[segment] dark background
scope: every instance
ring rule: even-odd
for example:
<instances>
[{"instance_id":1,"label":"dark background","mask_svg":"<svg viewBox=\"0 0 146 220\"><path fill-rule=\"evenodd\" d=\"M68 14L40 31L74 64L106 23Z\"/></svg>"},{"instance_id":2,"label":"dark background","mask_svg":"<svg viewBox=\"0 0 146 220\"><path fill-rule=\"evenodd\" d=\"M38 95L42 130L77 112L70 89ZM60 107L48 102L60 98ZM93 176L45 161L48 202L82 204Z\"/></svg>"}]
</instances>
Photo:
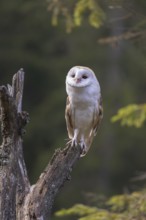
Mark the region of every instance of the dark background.
<instances>
[{"instance_id":1,"label":"dark background","mask_svg":"<svg viewBox=\"0 0 146 220\"><path fill-rule=\"evenodd\" d=\"M139 185L130 181L137 173L146 170L146 164L145 160L146 150L146 145L145 124L142 128L138 128L121 127L119 123L111 124L111 118L117 111L121 107L134 103L144 103L146 91L146 44L144 38L128 40L123 40L117 43L100 45L97 41L101 37L120 34L134 26L141 18L145 21L145 15L146 3L144 0L139 2L133 1L129 8L116 8L112 10L107 7L104 8L107 18L104 24L98 29L93 28L85 21L81 27L75 29L69 34L67 34L62 21L58 27L51 26L51 13L47 11L47 3L39 0L33 1L15 0L11 1L5 0L1 0L0 5L0 85L11 83L12 75L23 66L25 73L25 79L23 109L29 112L31 121L27 127L27 132L24 138L24 151L25 159L32 185L36 181L40 174L47 164L53 153L56 148L65 146L67 134L64 116L64 112L66 100L65 83L65 78L68 71L73 65L82 65L90 67L95 73L101 85L104 111L104 117L101 127L87 156L80 160L73 171L71 182L66 183L57 197L55 202L54 211L65 207L69 207L75 203L83 202L89 204L90 202L88 195L103 195L107 196L118 193L135 190ZM133 15L130 19L116 19L134 10Z\"/></svg>"}]
</instances>

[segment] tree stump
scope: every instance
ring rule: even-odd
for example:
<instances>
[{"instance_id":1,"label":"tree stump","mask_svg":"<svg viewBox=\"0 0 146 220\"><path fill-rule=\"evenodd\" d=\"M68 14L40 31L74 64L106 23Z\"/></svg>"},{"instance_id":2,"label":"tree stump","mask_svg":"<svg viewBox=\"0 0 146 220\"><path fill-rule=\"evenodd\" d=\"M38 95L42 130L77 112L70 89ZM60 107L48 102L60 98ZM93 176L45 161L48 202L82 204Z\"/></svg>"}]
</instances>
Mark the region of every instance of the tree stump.
<instances>
[{"instance_id":1,"label":"tree stump","mask_svg":"<svg viewBox=\"0 0 146 220\"><path fill-rule=\"evenodd\" d=\"M27 173L23 153L23 139L24 129L25 125L29 122L29 117L28 113L22 110L22 104L24 80L24 72L21 68L13 77L12 81L12 85L0 86L0 113L1 127L2 143L0 147L0 220L29 220L31 219L46 220L50 219L51 210L54 202L55 197L66 180L70 180L70 174L75 163L79 160L80 156L80 147L70 146L66 147L63 149L57 149L52 158L45 169L41 174L39 178L35 184L31 186Z\"/></svg>"}]
</instances>

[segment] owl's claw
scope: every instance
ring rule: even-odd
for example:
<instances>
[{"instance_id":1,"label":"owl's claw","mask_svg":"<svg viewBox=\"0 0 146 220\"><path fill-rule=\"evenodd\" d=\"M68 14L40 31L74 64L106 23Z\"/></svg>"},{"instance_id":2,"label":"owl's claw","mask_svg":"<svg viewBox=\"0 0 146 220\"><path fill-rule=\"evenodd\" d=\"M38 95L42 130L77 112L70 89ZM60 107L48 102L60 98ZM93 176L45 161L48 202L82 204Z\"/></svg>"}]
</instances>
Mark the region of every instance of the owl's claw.
<instances>
[{"instance_id":1,"label":"owl's claw","mask_svg":"<svg viewBox=\"0 0 146 220\"><path fill-rule=\"evenodd\" d=\"M72 147L75 146L75 147L80 146L81 153L80 156L81 157L85 156L87 152L86 147L86 143L85 145L84 141L80 141L79 144L76 139L73 138L71 141L71 145Z\"/></svg>"},{"instance_id":2,"label":"owl's claw","mask_svg":"<svg viewBox=\"0 0 146 220\"><path fill-rule=\"evenodd\" d=\"M72 141L73 140L69 139L66 144L66 146L67 146L71 145Z\"/></svg>"},{"instance_id":3,"label":"owl's claw","mask_svg":"<svg viewBox=\"0 0 146 220\"><path fill-rule=\"evenodd\" d=\"M83 142L85 141L81 141L78 143L76 139L72 138L74 139L70 139L67 143L66 145L69 146L74 147L72 146L78 147L76 146L80 146L81 153L80 156L81 157L85 156L87 152L87 148L85 143Z\"/></svg>"},{"instance_id":4,"label":"owl's claw","mask_svg":"<svg viewBox=\"0 0 146 220\"><path fill-rule=\"evenodd\" d=\"M87 152L86 149L86 144L84 142L80 142L81 155L79 156L81 157L85 156Z\"/></svg>"},{"instance_id":5,"label":"owl's claw","mask_svg":"<svg viewBox=\"0 0 146 220\"><path fill-rule=\"evenodd\" d=\"M74 147L72 146L77 146L78 144L76 139L72 139L72 140L71 146Z\"/></svg>"},{"instance_id":6,"label":"owl's claw","mask_svg":"<svg viewBox=\"0 0 146 220\"><path fill-rule=\"evenodd\" d=\"M71 147L76 146L78 145L77 141L75 139L71 139L66 143L67 147L69 145L71 145Z\"/></svg>"}]
</instances>

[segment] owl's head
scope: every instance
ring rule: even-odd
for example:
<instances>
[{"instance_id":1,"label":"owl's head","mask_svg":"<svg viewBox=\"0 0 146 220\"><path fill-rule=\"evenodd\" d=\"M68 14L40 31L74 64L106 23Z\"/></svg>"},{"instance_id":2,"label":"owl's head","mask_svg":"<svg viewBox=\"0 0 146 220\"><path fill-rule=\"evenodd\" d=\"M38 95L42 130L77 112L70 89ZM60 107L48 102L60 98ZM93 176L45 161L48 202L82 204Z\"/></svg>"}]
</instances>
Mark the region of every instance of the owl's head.
<instances>
[{"instance_id":1,"label":"owl's head","mask_svg":"<svg viewBox=\"0 0 146 220\"><path fill-rule=\"evenodd\" d=\"M66 84L67 84L74 87L85 87L91 85L93 83L98 83L98 82L94 73L90 68L82 66L74 66L76 67L72 67L69 71L66 78Z\"/></svg>"}]
</instances>

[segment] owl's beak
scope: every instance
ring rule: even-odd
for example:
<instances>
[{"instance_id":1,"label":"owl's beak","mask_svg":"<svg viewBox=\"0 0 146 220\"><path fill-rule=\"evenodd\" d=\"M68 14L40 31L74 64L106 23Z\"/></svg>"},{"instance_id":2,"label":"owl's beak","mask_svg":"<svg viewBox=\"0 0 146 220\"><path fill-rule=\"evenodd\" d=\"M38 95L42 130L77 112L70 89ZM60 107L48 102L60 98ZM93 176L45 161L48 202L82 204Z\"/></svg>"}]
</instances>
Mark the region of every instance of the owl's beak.
<instances>
[{"instance_id":1,"label":"owl's beak","mask_svg":"<svg viewBox=\"0 0 146 220\"><path fill-rule=\"evenodd\" d=\"M81 82L81 78L76 78L76 83L80 83Z\"/></svg>"}]
</instances>

